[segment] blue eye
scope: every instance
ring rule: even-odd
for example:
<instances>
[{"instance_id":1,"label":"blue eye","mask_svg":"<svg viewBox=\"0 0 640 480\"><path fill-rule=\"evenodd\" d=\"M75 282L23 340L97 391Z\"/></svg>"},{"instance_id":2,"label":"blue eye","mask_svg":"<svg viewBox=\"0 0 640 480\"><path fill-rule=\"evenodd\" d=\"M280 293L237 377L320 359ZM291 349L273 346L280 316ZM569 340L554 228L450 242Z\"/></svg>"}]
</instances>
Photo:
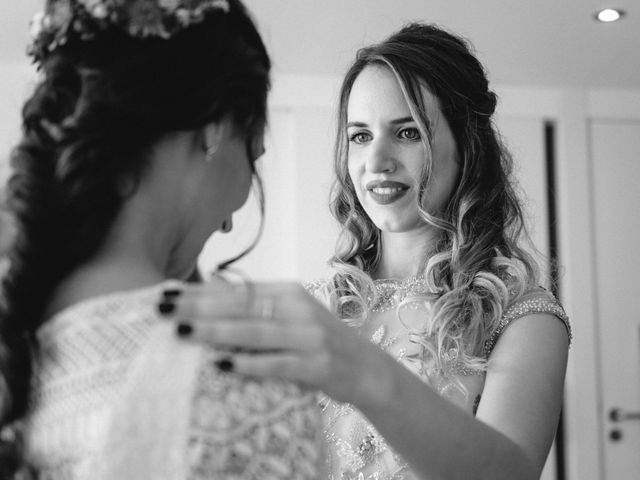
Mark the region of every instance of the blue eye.
<instances>
[{"instance_id":1,"label":"blue eye","mask_svg":"<svg viewBox=\"0 0 640 480\"><path fill-rule=\"evenodd\" d=\"M371 140L371 136L369 133L365 132L357 132L349 136L349 141L353 143L359 144L366 143L366 142Z\"/></svg>"},{"instance_id":2,"label":"blue eye","mask_svg":"<svg viewBox=\"0 0 640 480\"><path fill-rule=\"evenodd\" d=\"M403 129L399 132L399 136L405 140L414 141L420 140L421 136L419 131L417 128L412 127Z\"/></svg>"}]
</instances>

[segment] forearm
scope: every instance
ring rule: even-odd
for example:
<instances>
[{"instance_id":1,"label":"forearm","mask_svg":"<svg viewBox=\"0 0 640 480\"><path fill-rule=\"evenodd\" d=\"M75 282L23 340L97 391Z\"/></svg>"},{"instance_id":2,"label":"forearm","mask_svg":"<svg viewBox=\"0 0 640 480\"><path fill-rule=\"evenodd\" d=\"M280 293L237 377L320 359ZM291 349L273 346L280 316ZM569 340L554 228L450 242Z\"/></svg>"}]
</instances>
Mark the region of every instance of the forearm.
<instances>
[{"instance_id":1,"label":"forearm","mask_svg":"<svg viewBox=\"0 0 640 480\"><path fill-rule=\"evenodd\" d=\"M521 448L504 435L473 417L442 397L391 357L379 355L376 361L375 375L362 383L362 390L355 403L397 453L401 455L419 477L426 479L489 479L493 480L508 479L535 479L538 473Z\"/></svg>"}]
</instances>

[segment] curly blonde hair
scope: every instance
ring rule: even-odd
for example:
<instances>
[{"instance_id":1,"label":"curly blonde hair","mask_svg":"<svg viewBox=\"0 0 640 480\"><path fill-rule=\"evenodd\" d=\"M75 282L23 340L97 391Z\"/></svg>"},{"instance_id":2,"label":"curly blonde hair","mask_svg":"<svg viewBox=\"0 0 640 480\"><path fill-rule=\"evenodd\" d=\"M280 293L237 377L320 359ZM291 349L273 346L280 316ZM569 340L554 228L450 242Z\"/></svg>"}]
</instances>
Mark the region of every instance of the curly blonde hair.
<instances>
[{"instance_id":1,"label":"curly blonde hair","mask_svg":"<svg viewBox=\"0 0 640 480\"><path fill-rule=\"evenodd\" d=\"M428 328L415 340L432 359L440 376L454 377L450 352L454 352L456 367L474 371L484 371L487 361L482 352L486 341L499 322L506 307L529 287L538 284L538 268L534 259L521 245L521 240L527 237L522 210L512 177L512 158L502 143L492 120L498 97L489 89L485 71L466 41L434 25L410 24L380 43L361 49L344 79L341 90L334 167L336 176L332 192L331 209L342 228L331 263L336 272L326 292L333 300L336 312L352 324L364 322L376 300L375 286L371 276L380 262L382 235L359 203L348 169L347 105L355 79L369 65L386 67L395 75L423 139L426 155L418 198L418 206L421 218L440 232L437 243L425 252L420 271L427 288L425 294L431 304L432 318ZM432 171L431 142L432 134L423 96L424 88L438 98L442 112L452 131L459 156L460 172L458 183L443 212L428 212L422 206L426 186ZM414 296L406 302L425 301Z\"/></svg>"}]
</instances>

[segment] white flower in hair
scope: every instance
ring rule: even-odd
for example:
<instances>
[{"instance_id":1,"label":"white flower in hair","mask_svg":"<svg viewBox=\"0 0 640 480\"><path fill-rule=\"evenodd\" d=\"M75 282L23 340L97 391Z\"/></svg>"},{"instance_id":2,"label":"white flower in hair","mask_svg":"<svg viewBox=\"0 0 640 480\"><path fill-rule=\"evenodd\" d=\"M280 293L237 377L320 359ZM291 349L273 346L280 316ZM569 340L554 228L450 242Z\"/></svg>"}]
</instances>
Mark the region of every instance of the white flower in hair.
<instances>
[{"instance_id":1,"label":"white flower in hair","mask_svg":"<svg viewBox=\"0 0 640 480\"><path fill-rule=\"evenodd\" d=\"M107 18L109 12L106 5L104 4L103 0L79 0L79 2L85 7L86 11L90 13L94 18L101 20Z\"/></svg>"},{"instance_id":2,"label":"white flower in hair","mask_svg":"<svg viewBox=\"0 0 640 480\"><path fill-rule=\"evenodd\" d=\"M182 1L180 0L158 0L158 5L162 8L169 11L173 11L175 10L181 5Z\"/></svg>"},{"instance_id":3,"label":"white flower in hair","mask_svg":"<svg viewBox=\"0 0 640 480\"><path fill-rule=\"evenodd\" d=\"M229 10L229 4L227 0L212 0L209 4L209 8L218 9L224 11L226 14Z\"/></svg>"},{"instance_id":4,"label":"white flower in hair","mask_svg":"<svg viewBox=\"0 0 640 480\"><path fill-rule=\"evenodd\" d=\"M103 6L104 8L104 4L103 0L78 0L79 4L84 6L86 10L90 11L99 6Z\"/></svg>"},{"instance_id":5,"label":"white flower in hair","mask_svg":"<svg viewBox=\"0 0 640 480\"><path fill-rule=\"evenodd\" d=\"M133 38L155 38L168 39L180 31L203 21L207 14L214 11L226 13L230 10L229 0L47 0L45 11L37 14L31 22L30 30L32 42L28 49L28 53L33 56L36 62L40 62L51 52L72 38L88 41L93 39L101 32L115 29L123 31Z\"/></svg>"}]
</instances>

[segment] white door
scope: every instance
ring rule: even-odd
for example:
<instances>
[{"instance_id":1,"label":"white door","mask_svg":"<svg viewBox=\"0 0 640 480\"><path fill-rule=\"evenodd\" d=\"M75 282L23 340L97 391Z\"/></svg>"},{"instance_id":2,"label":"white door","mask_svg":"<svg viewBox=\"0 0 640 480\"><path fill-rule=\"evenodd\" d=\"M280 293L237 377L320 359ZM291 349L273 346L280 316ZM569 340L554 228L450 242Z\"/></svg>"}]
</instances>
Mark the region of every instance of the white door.
<instances>
[{"instance_id":1,"label":"white door","mask_svg":"<svg viewBox=\"0 0 640 480\"><path fill-rule=\"evenodd\" d=\"M596 257L595 262L595 285L598 325L601 393L601 445L603 445L605 480L640 480L640 291L638 278L640 274L640 122L622 121L593 121L590 127L593 177L592 203L584 208L592 208Z\"/></svg>"}]
</instances>

